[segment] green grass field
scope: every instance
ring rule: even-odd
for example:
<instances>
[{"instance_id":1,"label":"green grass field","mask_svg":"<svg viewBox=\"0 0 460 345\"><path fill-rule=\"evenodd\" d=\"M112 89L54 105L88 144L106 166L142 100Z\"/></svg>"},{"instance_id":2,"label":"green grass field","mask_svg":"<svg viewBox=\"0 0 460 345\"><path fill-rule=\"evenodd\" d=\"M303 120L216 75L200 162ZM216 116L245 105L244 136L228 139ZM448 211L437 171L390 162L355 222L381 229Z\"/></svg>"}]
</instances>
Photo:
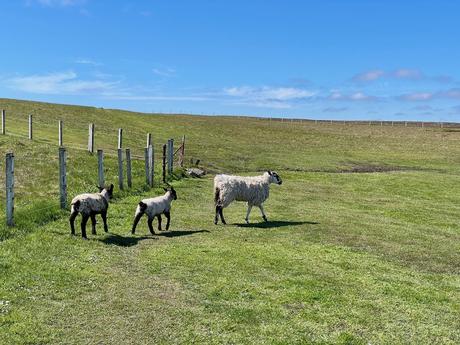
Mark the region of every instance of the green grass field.
<instances>
[{"instance_id":1,"label":"green grass field","mask_svg":"<svg viewBox=\"0 0 460 345\"><path fill-rule=\"evenodd\" d=\"M455 188L460 184L460 131L454 128L429 128L276 122L253 119L175 115L150 115L111 110L8 100L0 100L0 108L7 111L7 136L0 136L1 160L7 151L15 152L16 200L16 228L6 228L4 214L0 216L0 344L202 344L460 344L460 195ZM172 209L172 231L150 236L143 218L134 237L129 234L135 206L142 197L161 194L161 189L145 188L143 159L134 161L134 188L116 193L109 211L109 235L104 233L99 219L97 236L89 234L89 242L70 236L68 213L58 209L57 120L64 120L64 143L69 153L68 169L69 199L76 193L96 191L97 159L85 151L89 121L96 124L96 148L103 148L107 155L107 180L116 184L117 174L115 156L118 127L124 128L124 147L130 147L136 157L143 157L146 132L152 132L155 145L158 187L160 144L186 134L186 161L199 159L209 173L205 179L181 178L172 182L179 196ZM281 186L273 185L265 209L270 222L263 223L258 209L253 209L250 226L243 224L247 205L237 202L225 210L228 226L214 226L212 179L215 172L255 175L266 169L276 170L284 180ZM27 114L34 113L35 141L27 140ZM0 200L4 210L5 195ZM0 181L4 185L4 169Z\"/></svg>"}]
</instances>

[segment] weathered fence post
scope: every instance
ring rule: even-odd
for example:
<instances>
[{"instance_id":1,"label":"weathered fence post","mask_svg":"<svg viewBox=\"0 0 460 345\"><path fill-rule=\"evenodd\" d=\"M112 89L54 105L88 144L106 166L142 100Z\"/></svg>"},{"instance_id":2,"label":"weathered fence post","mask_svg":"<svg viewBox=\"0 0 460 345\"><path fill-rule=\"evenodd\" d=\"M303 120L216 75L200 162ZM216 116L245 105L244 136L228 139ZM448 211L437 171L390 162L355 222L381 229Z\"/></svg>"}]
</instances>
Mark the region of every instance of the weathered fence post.
<instances>
[{"instance_id":1,"label":"weathered fence post","mask_svg":"<svg viewBox=\"0 0 460 345\"><path fill-rule=\"evenodd\" d=\"M99 149L97 150L98 162L98 184L100 187L104 187L105 183L104 170L104 161L103 150Z\"/></svg>"},{"instance_id":2,"label":"weathered fence post","mask_svg":"<svg viewBox=\"0 0 460 345\"><path fill-rule=\"evenodd\" d=\"M94 151L94 135L95 127L93 123L92 123L90 124L89 125L89 129L88 146L88 151L91 153L95 152Z\"/></svg>"},{"instance_id":3,"label":"weathered fence post","mask_svg":"<svg viewBox=\"0 0 460 345\"><path fill-rule=\"evenodd\" d=\"M154 168L153 151L153 147L154 146L150 145L149 146L145 148L145 164L146 182L151 188L153 186L154 174Z\"/></svg>"},{"instance_id":4,"label":"weathered fence post","mask_svg":"<svg viewBox=\"0 0 460 345\"><path fill-rule=\"evenodd\" d=\"M7 153L6 156L6 221L8 226L14 226L14 153Z\"/></svg>"},{"instance_id":5,"label":"weathered fence post","mask_svg":"<svg viewBox=\"0 0 460 345\"><path fill-rule=\"evenodd\" d=\"M122 149L118 149L118 175L119 189L122 190L124 189L123 182L123 153Z\"/></svg>"},{"instance_id":6,"label":"weathered fence post","mask_svg":"<svg viewBox=\"0 0 460 345\"><path fill-rule=\"evenodd\" d=\"M182 169L184 164L185 150L185 134L182 138L182 142L179 153L179 164Z\"/></svg>"},{"instance_id":7,"label":"weathered fence post","mask_svg":"<svg viewBox=\"0 0 460 345\"><path fill-rule=\"evenodd\" d=\"M5 135L6 118L6 114L5 110L2 110L1 115L1 131L2 135Z\"/></svg>"},{"instance_id":8,"label":"weathered fence post","mask_svg":"<svg viewBox=\"0 0 460 345\"><path fill-rule=\"evenodd\" d=\"M422 122L421 125L422 128L424 128L424 122Z\"/></svg>"},{"instance_id":9,"label":"weathered fence post","mask_svg":"<svg viewBox=\"0 0 460 345\"><path fill-rule=\"evenodd\" d=\"M120 128L118 130L118 149L121 149L122 147L122 138L123 130L124 129Z\"/></svg>"},{"instance_id":10,"label":"weathered fence post","mask_svg":"<svg viewBox=\"0 0 460 345\"><path fill-rule=\"evenodd\" d=\"M33 138L33 129L32 116L30 113L28 121L29 125L29 129L28 134L29 140L32 140Z\"/></svg>"},{"instance_id":11,"label":"weathered fence post","mask_svg":"<svg viewBox=\"0 0 460 345\"><path fill-rule=\"evenodd\" d=\"M407 127L407 121L405 121L405 127Z\"/></svg>"},{"instance_id":12,"label":"weathered fence post","mask_svg":"<svg viewBox=\"0 0 460 345\"><path fill-rule=\"evenodd\" d=\"M58 140L59 146L63 146L63 124L62 120L59 120L58 125Z\"/></svg>"},{"instance_id":13,"label":"weathered fence post","mask_svg":"<svg viewBox=\"0 0 460 345\"><path fill-rule=\"evenodd\" d=\"M168 174L172 176L173 170L174 150L174 139L169 139L168 142Z\"/></svg>"},{"instance_id":14,"label":"weathered fence post","mask_svg":"<svg viewBox=\"0 0 460 345\"><path fill-rule=\"evenodd\" d=\"M60 200L60 205L61 209L65 209L67 205L67 189L66 168L66 149L63 147L59 147L59 178Z\"/></svg>"},{"instance_id":15,"label":"weathered fence post","mask_svg":"<svg viewBox=\"0 0 460 345\"><path fill-rule=\"evenodd\" d=\"M166 181L166 144L164 144L163 147L162 165L162 178L164 184Z\"/></svg>"},{"instance_id":16,"label":"weathered fence post","mask_svg":"<svg viewBox=\"0 0 460 345\"><path fill-rule=\"evenodd\" d=\"M146 145L147 149L151 144L152 146L151 137L151 133L147 133L147 140Z\"/></svg>"},{"instance_id":17,"label":"weathered fence post","mask_svg":"<svg viewBox=\"0 0 460 345\"><path fill-rule=\"evenodd\" d=\"M148 151L148 147L145 147L144 150L145 168L145 170L146 184L150 186L149 175L149 164Z\"/></svg>"},{"instance_id":18,"label":"weathered fence post","mask_svg":"<svg viewBox=\"0 0 460 345\"><path fill-rule=\"evenodd\" d=\"M127 166L126 170L127 180L127 184L128 188L130 188L132 187L132 183L131 164L131 156L130 149L128 148L126 148L126 166Z\"/></svg>"},{"instance_id":19,"label":"weathered fence post","mask_svg":"<svg viewBox=\"0 0 460 345\"><path fill-rule=\"evenodd\" d=\"M443 122L441 122L441 128L443 128L444 124L443 126Z\"/></svg>"}]
</instances>

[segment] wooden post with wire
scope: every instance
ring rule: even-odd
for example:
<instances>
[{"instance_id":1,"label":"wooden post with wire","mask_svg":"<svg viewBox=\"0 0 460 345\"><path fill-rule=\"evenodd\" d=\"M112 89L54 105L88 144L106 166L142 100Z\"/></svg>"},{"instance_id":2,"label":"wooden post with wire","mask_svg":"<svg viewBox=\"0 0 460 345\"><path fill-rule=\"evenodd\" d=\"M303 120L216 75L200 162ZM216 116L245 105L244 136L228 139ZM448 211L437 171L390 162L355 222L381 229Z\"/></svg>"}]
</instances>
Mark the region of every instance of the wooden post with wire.
<instances>
[{"instance_id":1,"label":"wooden post with wire","mask_svg":"<svg viewBox=\"0 0 460 345\"><path fill-rule=\"evenodd\" d=\"M6 126L6 111L3 109L1 113L1 134L4 135L5 135L6 131L5 132Z\"/></svg>"},{"instance_id":2,"label":"wooden post with wire","mask_svg":"<svg viewBox=\"0 0 460 345\"><path fill-rule=\"evenodd\" d=\"M14 153L7 153L6 156L6 222L8 226L14 226Z\"/></svg>"},{"instance_id":3,"label":"wooden post with wire","mask_svg":"<svg viewBox=\"0 0 460 345\"><path fill-rule=\"evenodd\" d=\"M58 141L59 147L63 146L63 121L61 120L59 120L58 125Z\"/></svg>"},{"instance_id":4,"label":"wooden post with wire","mask_svg":"<svg viewBox=\"0 0 460 345\"><path fill-rule=\"evenodd\" d=\"M31 113L29 116L28 122L29 126L28 135L28 139L31 140L33 139L33 117Z\"/></svg>"},{"instance_id":5,"label":"wooden post with wire","mask_svg":"<svg viewBox=\"0 0 460 345\"><path fill-rule=\"evenodd\" d=\"M123 180L123 151L121 148L117 150L118 156L118 179L119 189L122 190L124 189Z\"/></svg>"},{"instance_id":6,"label":"wooden post with wire","mask_svg":"<svg viewBox=\"0 0 460 345\"><path fill-rule=\"evenodd\" d=\"M94 153L94 139L95 127L93 123L91 123L90 125L89 123L89 128L88 145L88 150L90 153Z\"/></svg>"},{"instance_id":7,"label":"wooden post with wire","mask_svg":"<svg viewBox=\"0 0 460 345\"><path fill-rule=\"evenodd\" d=\"M60 205L61 209L65 209L67 205L67 188L66 167L66 149L63 147L59 147L59 179L60 201Z\"/></svg>"},{"instance_id":8,"label":"wooden post with wire","mask_svg":"<svg viewBox=\"0 0 460 345\"><path fill-rule=\"evenodd\" d=\"M168 175L172 175L173 171L174 150L174 139L169 139L168 142Z\"/></svg>"},{"instance_id":9,"label":"wooden post with wire","mask_svg":"<svg viewBox=\"0 0 460 345\"><path fill-rule=\"evenodd\" d=\"M164 144L162 150L163 148L162 165L162 180L164 184L166 181L166 144Z\"/></svg>"},{"instance_id":10,"label":"wooden post with wire","mask_svg":"<svg viewBox=\"0 0 460 345\"><path fill-rule=\"evenodd\" d=\"M132 186L132 181L131 162L131 153L129 148L126 148L125 153L126 151L126 166L127 184L128 188L131 188Z\"/></svg>"},{"instance_id":11,"label":"wooden post with wire","mask_svg":"<svg viewBox=\"0 0 460 345\"><path fill-rule=\"evenodd\" d=\"M104 170L104 159L103 150L99 149L97 150L98 164L98 184L100 187L104 187L105 183Z\"/></svg>"}]
</instances>

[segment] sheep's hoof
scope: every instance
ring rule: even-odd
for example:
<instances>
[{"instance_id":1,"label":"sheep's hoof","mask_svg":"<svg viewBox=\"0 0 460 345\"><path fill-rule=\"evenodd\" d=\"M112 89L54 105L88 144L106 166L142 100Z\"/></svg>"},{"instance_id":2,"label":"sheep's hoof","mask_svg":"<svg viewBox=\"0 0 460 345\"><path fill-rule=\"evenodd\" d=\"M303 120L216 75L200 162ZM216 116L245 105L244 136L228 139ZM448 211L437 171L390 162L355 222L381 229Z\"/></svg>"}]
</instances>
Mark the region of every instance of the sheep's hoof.
<instances>
[{"instance_id":1,"label":"sheep's hoof","mask_svg":"<svg viewBox=\"0 0 460 345\"><path fill-rule=\"evenodd\" d=\"M82 241L83 240L87 241L89 239L86 237L82 237Z\"/></svg>"}]
</instances>

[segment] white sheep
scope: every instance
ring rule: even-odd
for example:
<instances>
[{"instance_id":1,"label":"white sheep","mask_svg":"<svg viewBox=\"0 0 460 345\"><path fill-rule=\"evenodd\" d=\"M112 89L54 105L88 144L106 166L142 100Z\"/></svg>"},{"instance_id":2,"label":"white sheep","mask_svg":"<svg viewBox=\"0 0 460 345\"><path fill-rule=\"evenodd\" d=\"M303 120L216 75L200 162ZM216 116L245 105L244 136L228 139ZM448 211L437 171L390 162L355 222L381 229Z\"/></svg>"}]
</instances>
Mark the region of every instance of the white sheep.
<instances>
[{"instance_id":1,"label":"white sheep","mask_svg":"<svg viewBox=\"0 0 460 345\"><path fill-rule=\"evenodd\" d=\"M112 197L114 187L112 183L110 186L105 188L99 187L99 193L85 194L81 194L73 198L71 204L71 213L70 218L71 234L75 235L74 221L78 214L82 213L81 227L82 237L87 240L86 231L86 224L89 218L91 218L92 224L92 234L96 234L96 214L101 214L101 217L104 223L104 231L108 233L107 218L107 212L109 205L109 201Z\"/></svg>"},{"instance_id":2,"label":"white sheep","mask_svg":"<svg viewBox=\"0 0 460 345\"><path fill-rule=\"evenodd\" d=\"M169 230L170 222L170 213L172 200L177 200L177 194L173 187L169 189L164 188L165 194L161 196L156 197L147 199L140 201L137 207L133 224L132 229L132 234L135 234L135 230L138 223L142 216L146 214L148 218L148 226L151 234L155 234L152 224L154 218L157 217L158 219L158 230L162 232L161 223L161 214L165 215L167 219L166 230Z\"/></svg>"},{"instance_id":3,"label":"white sheep","mask_svg":"<svg viewBox=\"0 0 460 345\"><path fill-rule=\"evenodd\" d=\"M214 223L217 224L219 215L223 224L226 224L223 215L223 208L227 207L234 201L246 201L248 204L247 214L245 219L246 223L249 223L249 215L253 206L256 206L260 208L264 221L268 221L262 205L269 196L269 186L271 183L282 184L282 180L276 172L268 171L263 174L264 175L249 177L225 175L216 175L214 179L215 203L216 208L215 213L215 218Z\"/></svg>"}]
</instances>

